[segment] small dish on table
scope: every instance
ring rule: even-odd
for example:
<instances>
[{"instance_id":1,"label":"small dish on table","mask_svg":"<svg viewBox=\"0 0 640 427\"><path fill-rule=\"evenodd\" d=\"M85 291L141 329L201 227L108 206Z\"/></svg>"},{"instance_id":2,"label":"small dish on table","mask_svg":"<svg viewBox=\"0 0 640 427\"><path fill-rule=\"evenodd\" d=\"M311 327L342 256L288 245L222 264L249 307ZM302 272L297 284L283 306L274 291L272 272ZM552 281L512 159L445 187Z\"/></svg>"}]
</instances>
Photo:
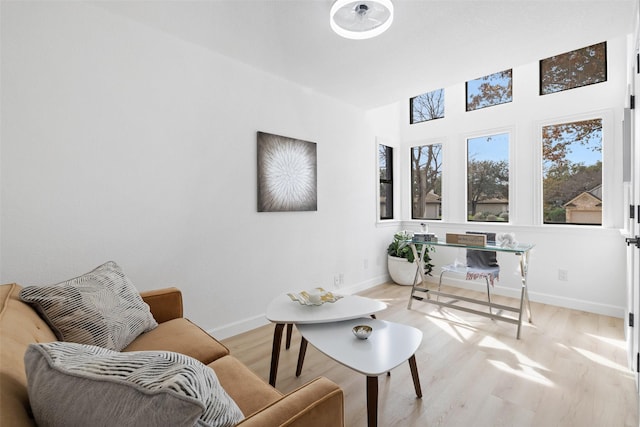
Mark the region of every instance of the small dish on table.
<instances>
[{"instance_id":1,"label":"small dish on table","mask_svg":"<svg viewBox=\"0 0 640 427\"><path fill-rule=\"evenodd\" d=\"M373 329L371 326L367 325L357 325L352 328L352 331L357 338L360 339L364 340L368 338L371 334Z\"/></svg>"}]
</instances>

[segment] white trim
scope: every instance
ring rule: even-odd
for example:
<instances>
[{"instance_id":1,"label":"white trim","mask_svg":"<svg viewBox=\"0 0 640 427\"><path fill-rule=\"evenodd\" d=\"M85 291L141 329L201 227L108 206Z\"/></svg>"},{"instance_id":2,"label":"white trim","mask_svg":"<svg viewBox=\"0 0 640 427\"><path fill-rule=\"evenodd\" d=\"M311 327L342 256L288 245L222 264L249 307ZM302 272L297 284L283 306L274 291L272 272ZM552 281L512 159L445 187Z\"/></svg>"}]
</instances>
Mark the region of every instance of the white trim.
<instances>
[{"instance_id":1,"label":"white trim","mask_svg":"<svg viewBox=\"0 0 640 427\"><path fill-rule=\"evenodd\" d=\"M227 324L222 326L207 330L206 332L217 339L222 340L266 325L270 323L266 318L264 314L255 316Z\"/></svg>"},{"instance_id":2,"label":"white trim","mask_svg":"<svg viewBox=\"0 0 640 427\"><path fill-rule=\"evenodd\" d=\"M602 304L576 298L569 298L561 296L542 293L532 291L529 287L528 292L530 301L566 308L619 318L624 318L625 314L625 308L608 304ZM481 291L485 288L483 283L479 282L470 282L463 279L449 277L442 281L446 285L468 290ZM509 297L519 300L520 296L520 289L511 287L510 288L497 285L490 289L492 294ZM533 323L535 324L535 308L532 308ZM437 285L437 281L434 281L432 277L429 283Z\"/></svg>"},{"instance_id":3,"label":"white trim","mask_svg":"<svg viewBox=\"0 0 640 427\"><path fill-rule=\"evenodd\" d=\"M446 215L445 203L441 198L448 199L451 197L443 197L445 193L445 184L446 180L445 176L446 162L445 164L446 156L447 138L443 137L436 138L433 138L418 140L408 143L409 154L408 181L411 184L412 165L412 148L439 144L443 147L441 152L442 158L441 183L441 193L440 195L441 199L442 219L439 220L435 219L415 219L415 221L424 222L431 222L438 223L445 221ZM413 221L412 203L413 197L411 185L409 185L409 192L408 196L409 200L409 213L408 217Z\"/></svg>"},{"instance_id":4,"label":"white trim","mask_svg":"<svg viewBox=\"0 0 640 427\"><path fill-rule=\"evenodd\" d=\"M514 137L516 134L514 125L494 128L470 132L462 135L464 143L465 156L464 169L465 182L464 203L464 216L465 224L492 224L496 222L492 221L468 221L468 140L473 138L486 137L507 133L509 138L508 145L508 158L509 178L508 203L509 221L505 222L497 222L502 224L511 224L512 220L512 215L515 204L515 195L516 175L514 166L515 162Z\"/></svg>"},{"instance_id":5,"label":"white trim","mask_svg":"<svg viewBox=\"0 0 640 427\"><path fill-rule=\"evenodd\" d=\"M532 157L534 162L533 180L534 184L533 193L534 201L533 224L548 227L558 226L554 224L543 224L543 208L542 137L542 127L594 119L602 119L602 183L603 191L602 226L587 226L593 228L603 228L612 227L615 222L613 216L615 199L614 195L614 185L622 181L620 168L615 168L616 134L613 123L614 112L611 108L550 118L535 122L533 127L535 152ZM582 227L577 225L565 225L562 227ZM615 178L620 172L620 179Z\"/></svg>"},{"instance_id":6,"label":"white trim","mask_svg":"<svg viewBox=\"0 0 640 427\"><path fill-rule=\"evenodd\" d=\"M536 292L529 289L528 293L531 301L555 306L584 311L619 318L625 318L625 308L596 302ZM217 339L222 340L270 324L265 315L261 314L207 330L208 333ZM350 295L386 283L390 283L391 279L388 274L371 279L359 283L339 290L339 294ZM483 288L476 283L467 281L463 279L448 278L442 283L464 289L479 291ZM510 288L497 285L492 289L493 294L520 299L520 288ZM437 285L436 276L432 276L428 282ZM411 289L407 286L407 302ZM535 307L533 313L533 322L535 325ZM419 306L414 306L415 311Z\"/></svg>"},{"instance_id":7,"label":"white trim","mask_svg":"<svg viewBox=\"0 0 640 427\"><path fill-rule=\"evenodd\" d=\"M620 233L620 228L583 225L574 225L554 224L534 225L512 224L500 222L487 222L479 223L457 222L434 222L429 223L433 228L445 230L455 230L480 228L484 231L488 231L505 232L505 228L510 232L545 234L569 236L583 236L585 232L592 232L599 235L615 236ZM415 230L419 230L420 220L406 220L401 222L401 229L412 230L415 226ZM482 226L473 227L474 224Z\"/></svg>"},{"instance_id":8,"label":"white trim","mask_svg":"<svg viewBox=\"0 0 640 427\"><path fill-rule=\"evenodd\" d=\"M219 340L223 340L230 337L247 332L260 327L270 324L264 313L259 315L250 317L207 330L206 332ZM360 283L339 289L334 293L345 295L351 295L379 285L383 283L387 283L391 281L390 277L386 274L373 278L367 280Z\"/></svg>"}]
</instances>

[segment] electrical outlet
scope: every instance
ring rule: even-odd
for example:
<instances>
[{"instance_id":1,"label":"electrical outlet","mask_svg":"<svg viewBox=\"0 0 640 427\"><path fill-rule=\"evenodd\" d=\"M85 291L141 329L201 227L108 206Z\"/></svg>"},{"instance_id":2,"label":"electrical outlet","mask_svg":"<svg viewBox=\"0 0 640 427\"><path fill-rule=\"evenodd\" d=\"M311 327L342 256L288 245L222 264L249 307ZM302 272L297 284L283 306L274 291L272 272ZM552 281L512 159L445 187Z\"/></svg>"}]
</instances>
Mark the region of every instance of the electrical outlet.
<instances>
[{"instance_id":1,"label":"electrical outlet","mask_svg":"<svg viewBox=\"0 0 640 427\"><path fill-rule=\"evenodd\" d=\"M341 273L339 275L339 281L340 285L343 285L344 283L344 275L345 274Z\"/></svg>"},{"instance_id":2,"label":"electrical outlet","mask_svg":"<svg viewBox=\"0 0 640 427\"><path fill-rule=\"evenodd\" d=\"M568 271L564 269L559 269L558 272L558 280L563 281L568 281Z\"/></svg>"},{"instance_id":3,"label":"electrical outlet","mask_svg":"<svg viewBox=\"0 0 640 427\"><path fill-rule=\"evenodd\" d=\"M339 287L340 283L340 276L336 275L334 275L334 285L337 287Z\"/></svg>"}]
</instances>

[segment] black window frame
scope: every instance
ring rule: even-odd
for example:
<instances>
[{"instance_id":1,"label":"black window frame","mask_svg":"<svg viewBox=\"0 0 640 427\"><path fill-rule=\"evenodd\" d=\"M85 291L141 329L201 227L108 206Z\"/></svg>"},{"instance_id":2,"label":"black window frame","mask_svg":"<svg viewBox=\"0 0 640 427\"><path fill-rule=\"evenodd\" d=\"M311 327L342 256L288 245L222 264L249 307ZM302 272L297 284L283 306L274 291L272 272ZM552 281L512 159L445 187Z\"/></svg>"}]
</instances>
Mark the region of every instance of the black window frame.
<instances>
[{"instance_id":1,"label":"black window frame","mask_svg":"<svg viewBox=\"0 0 640 427\"><path fill-rule=\"evenodd\" d=\"M445 117L444 104L445 88L440 88L442 89L437 89L433 91L423 93L413 97L409 98L409 123L410 125L422 123L434 120L442 119ZM414 100L422 96L433 93L438 91L442 92L443 101L442 116L416 121L414 115Z\"/></svg>"},{"instance_id":2,"label":"black window frame","mask_svg":"<svg viewBox=\"0 0 640 427\"><path fill-rule=\"evenodd\" d=\"M380 208L379 217L380 220L385 220L394 219L393 199L394 197L393 188L394 184L393 179L393 147L383 144L379 144L378 152L380 153L380 148L384 147L386 163L386 175L385 177L379 172L379 191L378 189L379 199L383 195L381 190L383 186L387 189L386 200L385 204L386 208L384 212ZM378 169L380 172L380 163L378 160Z\"/></svg>"},{"instance_id":3,"label":"black window frame","mask_svg":"<svg viewBox=\"0 0 640 427\"><path fill-rule=\"evenodd\" d=\"M465 82L465 112L471 112L476 111L500 105L507 104L513 102L513 67L505 70L500 71L476 78ZM478 107L476 108L471 108L469 104L469 83L478 80L484 79L495 75L500 73L504 73L508 71L511 84L511 90L510 99L500 102Z\"/></svg>"},{"instance_id":4,"label":"black window frame","mask_svg":"<svg viewBox=\"0 0 640 427\"><path fill-rule=\"evenodd\" d=\"M596 84L603 83L608 81L608 60L607 41L602 41L604 42L597 43L567 52L566 52L539 60L539 96L549 95L583 87L590 86ZM581 84L550 92L543 91L543 62L548 61L554 58L570 55L580 51L595 47L603 44L604 54L604 73L603 80L595 81Z\"/></svg>"}]
</instances>

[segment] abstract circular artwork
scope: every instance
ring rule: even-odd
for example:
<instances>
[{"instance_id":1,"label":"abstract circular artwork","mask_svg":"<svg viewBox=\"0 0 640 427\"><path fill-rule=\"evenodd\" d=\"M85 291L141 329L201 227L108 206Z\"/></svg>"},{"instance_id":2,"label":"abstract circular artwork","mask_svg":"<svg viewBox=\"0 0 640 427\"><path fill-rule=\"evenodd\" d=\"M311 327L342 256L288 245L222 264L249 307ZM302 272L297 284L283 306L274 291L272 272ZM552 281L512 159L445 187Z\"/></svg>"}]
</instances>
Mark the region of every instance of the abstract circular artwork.
<instances>
[{"instance_id":1,"label":"abstract circular artwork","mask_svg":"<svg viewBox=\"0 0 640 427\"><path fill-rule=\"evenodd\" d=\"M258 132L257 141L258 173L258 212L285 211L317 211L317 163L316 144L310 142L271 134Z\"/></svg>"}]
</instances>

